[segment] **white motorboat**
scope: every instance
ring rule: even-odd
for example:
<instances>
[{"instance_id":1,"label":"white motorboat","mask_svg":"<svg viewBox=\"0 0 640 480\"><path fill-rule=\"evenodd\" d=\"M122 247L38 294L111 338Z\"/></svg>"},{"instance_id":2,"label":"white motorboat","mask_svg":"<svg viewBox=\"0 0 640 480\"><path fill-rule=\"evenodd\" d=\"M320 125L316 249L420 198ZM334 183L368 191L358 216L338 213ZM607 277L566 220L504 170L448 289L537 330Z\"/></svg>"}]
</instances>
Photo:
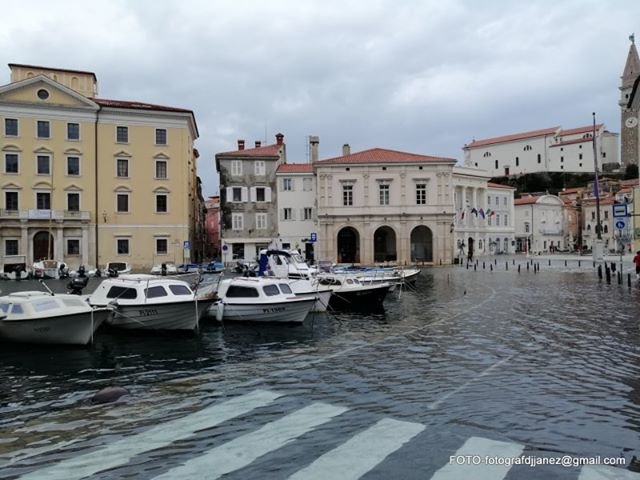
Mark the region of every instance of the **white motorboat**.
<instances>
[{"instance_id":1,"label":"white motorboat","mask_svg":"<svg viewBox=\"0 0 640 480\"><path fill-rule=\"evenodd\" d=\"M39 291L22 291L0 297L0 310L4 316L0 321L0 337L10 341L30 343L84 345L92 342L95 330L105 321L113 309L107 307L93 307L82 296L67 294L55 294Z\"/></svg>"},{"instance_id":2,"label":"white motorboat","mask_svg":"<svg viewBox=\"0 0 640 480\"><path fill-rule=\"evenodd\" d=\"M290 280L265 277L237 277L220 280L217 293L219 300L215 305L216 318L220 321L239 321L285 323L303 323L316 300L316 297L304 297L296 296L290 286Z\"/></svg>"},{"instance_id":3,"label":"white motorboat","mask_svg":"<svg viewBox=\"0 0 640 480\"><path fill-rule=\"evenodd\" d=\"M374 311L383 309L383 302L392 285L388 283L380 283L362 284L356 275L348 274L329 274L323 273L318 275L318 279L321 285L324 285L332 289L333 293L330 300L329 306L334 309L365 311Z\"/></svg>"},{"instance_id":4,"label":"white motorboat","mask_svg":"<svg viewBox=\"0 0 640 480\"><path fill-rule=\"evenodd\" d=\"M128 262L116 261L111 261L106 263L104 269L91 269L87 272L87 276L92 277L116 277L122 274L130 274L132 270L131 266Z\"/></svg>"},{"instance_id":5,"label":"white motorboat","mask_svg":"<svg viewBox=\"0 0 640 480\"><path fill-rule=\"evenodd\" d=\"M200 317L210 307L214 300L213 296L197 296L187 282L178 279L145 274L127 274L114 278L110 278L103 281L89 298L90 304L102 306L113 305L117 308L107 321L113 327L128 329L171 330L195 330L198 326Z\"/></svg>"},{"instance_id":6,"label":"white motorboat","mask_svg":"<svg viewBox=\"0 0 640 480\"><path fill-rule=\"evenodd\" d=\"M27 268L26 257L19 255L17 256L4 256L2 265L0 265L0 278L10 280L20 280L29 279L30 273Z\"/></svg>"},{"instance_id":7,"label":"white motorboat","mask_svg":"<svg viewBox=\"0 0 640 480\"><path fill-rule=\"evenodd\" d=\"M297 250L286 250L264 249L260 253L260 258L258 275L265 275L270 277L287 278L291 280L290 285L295 295L303 297L310 297L317 298L311 312L325 312L329 304L332 293L331 289L325 286L320 285L315 276L316 270L310 267Z\"/></svg>"}]
</instances>

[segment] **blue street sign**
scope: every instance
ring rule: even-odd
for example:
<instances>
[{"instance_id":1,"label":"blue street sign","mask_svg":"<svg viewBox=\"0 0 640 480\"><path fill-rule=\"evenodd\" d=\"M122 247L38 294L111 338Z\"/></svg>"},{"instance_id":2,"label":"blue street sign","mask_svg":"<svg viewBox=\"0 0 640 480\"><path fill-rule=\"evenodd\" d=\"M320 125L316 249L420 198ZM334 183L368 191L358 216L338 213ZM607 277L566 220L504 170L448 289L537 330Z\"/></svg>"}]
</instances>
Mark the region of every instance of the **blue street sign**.
<instances>
[{"instance_id":1,"label":"blue street sign","mask_svg":"<svg viewBox=\"0 0 640 480\"><path fill-rule=\"evenodd\" d=\"M316 242L317 240L317 234L316 232L312 232L311 234L310 232L310 241L312 242Z\"/></svg>"},{"instance_id":2,"label":"blue street sign","mask_svg":"<svg viewBox=\"0 0 640 480\"><path fill-rule=\"evenodd\" d=\"M183 243L183 248L186 249L190 249L190 242L189 240L185 240Z\"/></svg>"},{"instance_id":3,"label":"blue street sign","mask_svg":"<svg viewBox=\"0 0 640 480\"><path fill-rule=\"evenodd\" d=\"M613 206L613 217L616 218L623 217L627 217L628 215L627 208L627 204L616 204L614 205Z\"/></svg>"},{"instance_id":4,"label":"blue street sign","mask_svg":"<svg viewBox=\"0 0 640 480\"><path fill-rule=\"evenodd\" d=\"M625 222L620 220L618 220L615 225L617 229L624 229L625 227Z\"/></svg>"}]
</instances>

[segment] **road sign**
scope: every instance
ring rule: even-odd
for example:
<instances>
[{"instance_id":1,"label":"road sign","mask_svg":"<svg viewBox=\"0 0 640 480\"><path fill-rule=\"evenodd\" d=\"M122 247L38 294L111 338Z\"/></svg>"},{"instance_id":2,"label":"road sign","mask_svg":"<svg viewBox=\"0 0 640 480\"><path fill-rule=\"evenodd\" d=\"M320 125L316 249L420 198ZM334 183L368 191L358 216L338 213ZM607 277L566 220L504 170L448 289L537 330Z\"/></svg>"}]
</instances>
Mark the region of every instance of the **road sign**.
<instances>
[{"instance_id":1,"label":"road sign","mask_svg":"<svg viewBox=\"0 0 640 480\"><path fill-rule=\"evenodd\" d=\"M183 248L186 249L190 249L190 242L189 240L185 240L183 243Z\"/></svg>"},{"instance_id":2,"label":"road sign","mask_svg":"<svg viewBox=\"0 0 640 480\"><path fill-rule=\"evenodd\" d=\"M316 242L317 240L317 234L316 232L312 232L311 234L310 232L310 241L312 242Z\"/></svg>"},{"instance_id":3,"label":"road sign","mask_svg":"<svg viewBox=\"0 0 640 480\"><path fill-rule=\"evenodd\" d=\"M613 217L616 218L623 217L627 217L628 215L627 208L627 204L616 204L614 205L613 206Z\"/></svg>"},{"instance_id":4,"label":"road sign","mask_svg":"<svg viewBox=\"0 0 640 480\"><path fill-rule=\"evenodd\" d=\"M615 226L617 227L615 228L621 229L621 230L625 228L625 222L621 220L617 220Z\"/></svg>"}]
</instances>

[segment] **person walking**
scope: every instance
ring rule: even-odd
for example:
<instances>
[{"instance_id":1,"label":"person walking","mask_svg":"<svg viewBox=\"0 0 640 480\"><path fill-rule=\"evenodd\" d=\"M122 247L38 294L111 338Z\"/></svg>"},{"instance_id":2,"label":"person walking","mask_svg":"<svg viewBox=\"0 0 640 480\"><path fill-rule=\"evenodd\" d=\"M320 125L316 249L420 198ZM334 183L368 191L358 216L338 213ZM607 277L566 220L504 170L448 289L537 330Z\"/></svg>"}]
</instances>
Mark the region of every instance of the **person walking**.
<instances>
[{"instance_id":1,"label":"person walking","mask_svg":"<svg viewBox=\"0 0 640 480\"><path fill-rule=\"evenodd\" d=\"M636 278L638 280L640 280L640 250L636 252L636 254L633 259L633 263L635 264Z\"/></svg>"}]
</instances>

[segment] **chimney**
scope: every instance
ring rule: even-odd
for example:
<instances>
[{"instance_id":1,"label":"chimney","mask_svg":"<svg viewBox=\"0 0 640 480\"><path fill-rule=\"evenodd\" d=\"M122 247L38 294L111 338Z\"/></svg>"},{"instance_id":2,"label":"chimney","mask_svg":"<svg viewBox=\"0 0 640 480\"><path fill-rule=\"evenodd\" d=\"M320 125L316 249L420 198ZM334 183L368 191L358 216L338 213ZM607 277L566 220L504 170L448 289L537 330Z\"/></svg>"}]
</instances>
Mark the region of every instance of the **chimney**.
<instances>
[{"instance_id":1,"label":"chimney","mask_svg":"<svg viewBox=\"0 0 640 480\"><path fill-rule=\"evenodd\" d=\"M244 150L245 146L245 140L243 139L238 139L237 143L238 145L238 150Z\"/></svg>"},{"instance_id":2,"label":"chimney","mask_svg":"<svg viewBox=\"0 0 640 480\"><path fill-rule=\"evenodd\" d=\"M342 149L342 155L345 156L349 155L351 154L350 145L348 144L343 144Z\"/></svg>"},{"instance_id":3,"label":"chimney","mask_svg":"<svg viewBox=\"0 0 640 480\"><path fill-rule=\"evenodd\" d=\"M319 149L318 151L319 143L319 137L317 136L310 136L309 138L310 154L310 159L311 163L316 162L319 160Z\"/></svg>"},{"instance_id":4,"label":"chimney","mask_svg":"<svg viewBox=\"0 0 640 480\"><path fill-rule=\"evenodd\" d=\"M277 145L283 145L284 143L284 135L281 133L275 134L276 140Z\"/></svg>"},{"instance_id":5,"label":"chimney","mask_svg":"<svg viewBox=\"0 0 640 480\"><path fill-rule=\"evenodd\" d=\"M261 146L261 142L260 140L256 140L255 143L255 148L260 148Z\"/></svg>"}]
</instances>

